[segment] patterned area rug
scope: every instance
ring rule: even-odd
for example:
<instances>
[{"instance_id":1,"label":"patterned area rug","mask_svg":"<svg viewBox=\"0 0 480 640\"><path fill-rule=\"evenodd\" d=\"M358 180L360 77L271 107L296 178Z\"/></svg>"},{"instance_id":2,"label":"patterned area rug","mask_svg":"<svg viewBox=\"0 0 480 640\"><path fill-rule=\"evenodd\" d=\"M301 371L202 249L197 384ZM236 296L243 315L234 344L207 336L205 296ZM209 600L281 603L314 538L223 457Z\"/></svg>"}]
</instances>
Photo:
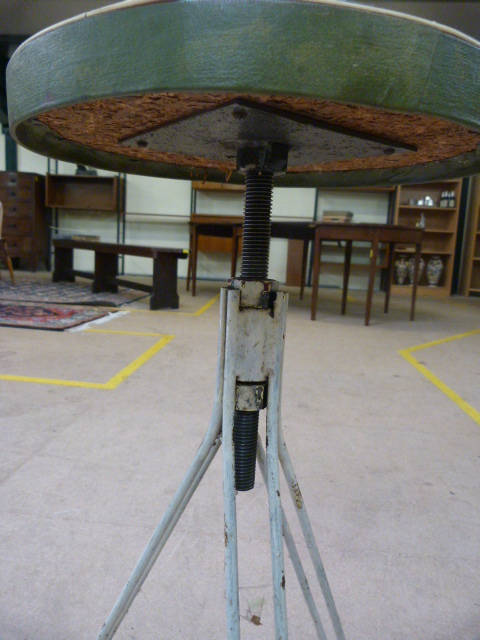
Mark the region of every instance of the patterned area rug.
<instances>
[{"instance_id":1,"label":"patterned area rug","mask_svg":"<svg viewBox=\"0 0 480 640\"><path fill-rule=\"evenodd\" d=\"M0 302L6 301L25 302L34 302L58 304L73 304L118 307L143 298L148 294L130 289L120 287L118 293L93 293L90 283L75 282L71 283L61 282L57 283L32 281L21 281L15 285L3 278L0 282Z\"/></svg>"},{"instance_id":2,"label":"patterned area rug","mask_svg":"<svg viewBox=\"0 0 480 640\"><path fill-rule=\"evenodd\" d=\"M62 330L76 326L108 315L110 311L91 308L75 307L59 307L43 305L37 305L0 303L0 326L55 330Z\"/></svg>"}]
</instances>

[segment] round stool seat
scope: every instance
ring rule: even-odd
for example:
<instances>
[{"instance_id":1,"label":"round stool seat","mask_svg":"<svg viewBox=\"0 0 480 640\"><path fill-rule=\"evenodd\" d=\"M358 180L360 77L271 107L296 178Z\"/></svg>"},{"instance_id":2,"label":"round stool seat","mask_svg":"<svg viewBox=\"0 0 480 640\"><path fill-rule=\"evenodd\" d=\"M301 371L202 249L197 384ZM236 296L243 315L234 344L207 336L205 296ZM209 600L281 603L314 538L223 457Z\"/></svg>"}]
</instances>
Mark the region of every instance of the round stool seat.
<instances>
[{"instance_id":1,"label":"round stool seat","mask_svg":"<svg viewBox=\"0 0 480 640\"><path fill-rule=\"evenodd\" d=\"M117 171L172 178L240 182L244 180L236 166L234 145L253 134L241 131L242 108L256 121L253 131L263 131L265 118L273 117L269 140L279 128L278 142L286 145L293 159L297 145L308 147L275 182L279 186L350 186L396 184L469 175L480 171L480 44L446 27L388 11L334 1L273 0L197 1L132 0L124 2L65 21L30 38L14 53L7 70L8 108L12 134L18 142L36 152L59 159ZM212 129L212 117L219 115L219 124ZM226 122L236 125L234 135Z\"/></svg>"}]
</instances>

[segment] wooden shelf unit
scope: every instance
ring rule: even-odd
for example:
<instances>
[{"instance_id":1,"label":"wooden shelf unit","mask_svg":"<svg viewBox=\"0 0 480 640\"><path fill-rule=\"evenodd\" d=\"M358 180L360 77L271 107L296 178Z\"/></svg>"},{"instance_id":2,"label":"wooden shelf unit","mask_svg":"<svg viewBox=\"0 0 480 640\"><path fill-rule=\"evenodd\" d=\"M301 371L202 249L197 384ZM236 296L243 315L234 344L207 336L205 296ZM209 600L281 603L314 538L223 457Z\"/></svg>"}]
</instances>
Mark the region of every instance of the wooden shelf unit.
<instances>
[{"instance_id":1,"label":"wooden shelf unit","mask_svg":"<svg viewBox=\"0 0 480 640\"><path fill-rule=\"evenodd\" d=\"M394 223L396 224L415 227L420 221L422 213L425 219L425 228L421 254L426 265L418 285L418 296L447 297L451 294L452 280L459 214L462 179L420 184L400 186L397 190L394 213ZM444 268L442 276L438 286L428 286L426 274L428 262L434 255L442 258ZM443 191L454 192L455 196L455 205L451 207L443 207L439 206L441 196ZM393 283L392 292L409 295L411 291L411 284L400 285ZM399 245L395 249L395 254L409 254L413 252L412 248ZM423 200L428 196L434 200L434 206L413 204L413 201Z\"/></svg>"},{"instance_id":2,"label":"wooden shelf unit","mask_svg":"<svg viewBox=\"0 0 480 640\"><path fill-rule=\"evenodd\" d=\"M480 176L475 176L471 181L471 195L467 221L467 226L465 235L464 262L463 267L462 290L463 295L480 296Z\"/></svg>"},{"instance_id":3,"label":"wooden shelf unit","mask_svg":"<svg viewBox=\"0 0 480 640\"><path fill-rule=\"evenodd\" d=\"M46 206L53 208L84 210L109 211L117 213L123 213L125 208L125 194L124 179L117 176L112 177L47 174L46 179Z\"/></svg>"},{"instance_id":4,"label":"wooden shelf unit","mask_svg":"<svg viewBox=\"0 0 480 640\"><path fill-rule=\"evenodd\" d=\"M59 210L83 212L100 212L114 215L116 228L116 243L125 243L125 201L126 183L124 178L119 175L115 176L106 176L47 174L45 182L45 205L52 210L54 227L57 232L53 235L58 237L59 229ZM121 256L121 273L123 273L125 257Z\"/></svg>"}]
</instances>

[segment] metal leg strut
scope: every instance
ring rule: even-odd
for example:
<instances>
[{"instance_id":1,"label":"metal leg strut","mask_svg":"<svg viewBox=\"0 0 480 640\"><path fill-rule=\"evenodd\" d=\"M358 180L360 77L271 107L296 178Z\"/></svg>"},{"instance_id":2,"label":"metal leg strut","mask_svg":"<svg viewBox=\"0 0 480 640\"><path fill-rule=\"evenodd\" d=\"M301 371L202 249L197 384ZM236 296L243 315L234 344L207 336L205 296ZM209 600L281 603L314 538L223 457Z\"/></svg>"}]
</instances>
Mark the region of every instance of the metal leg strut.
<instances>
[{"instance_id":1,"label":"metal leg strut","mask_svg":"<svg viewBox=\"0 0 480 640\"><path fill-rule=\"evenodd\" d=\"M283 534L286 546L299 583L315 627L319 640L328 640L323 627L310 588L307 578L305 573L287 520L283 508L281 506ZM260 438L257 447L257 456L260 468L265 484L267 484L267 478L266 457Z\"/></svg>"},{"instance_id":2,"label":"metal leg strut","mask_svg":"<svg viewBox=\"0 0 480 640\"><path fill-rule=\"evenodd\" d=\"M345 640L344 633L325 571L306 510L304 502L286 446L281 424L279 424L280 442L279 455L282 466L299 521L302 528L309 552L327 607L335 632L337 640Z\"/></svg>"},{"instance_id":3,"label":"metal leg strut","mask_svg":"<svg viewBox=\"0 0 480 640\"><path fill-rule=\"evenodd\" d=\"M119 597L98 635L96 640L110 640L114 635L169 537L219 448L221 441L221 429L225 343L225 325L226 293L222 290L220 301L220 326L218 346L218 356L216 390L214 407L210 424L204 439L192 463L180 485L174 497Z\"/></svg>"}]
</instances>

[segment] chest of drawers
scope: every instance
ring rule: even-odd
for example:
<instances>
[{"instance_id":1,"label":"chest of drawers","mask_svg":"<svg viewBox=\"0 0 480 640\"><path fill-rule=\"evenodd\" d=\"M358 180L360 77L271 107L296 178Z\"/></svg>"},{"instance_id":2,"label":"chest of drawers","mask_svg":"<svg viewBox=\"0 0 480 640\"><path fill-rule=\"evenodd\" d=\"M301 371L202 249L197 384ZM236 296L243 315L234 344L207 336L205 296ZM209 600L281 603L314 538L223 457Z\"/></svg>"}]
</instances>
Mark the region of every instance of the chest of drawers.
<instances>
[{"instance_id":1,"label":"chest of drawers","mask_svg":"<svg viewBox=\"0 0 480 640\"><path fill-rule=\"evenodd\" d=\"M48 266L48 228L45 207L45 176L23 172L0 172L0 200L3 205L4 214L2 236L7 240L9 253L14 262L15 266L35 271L41 262Z\"/></svg>"}]
</instances>

